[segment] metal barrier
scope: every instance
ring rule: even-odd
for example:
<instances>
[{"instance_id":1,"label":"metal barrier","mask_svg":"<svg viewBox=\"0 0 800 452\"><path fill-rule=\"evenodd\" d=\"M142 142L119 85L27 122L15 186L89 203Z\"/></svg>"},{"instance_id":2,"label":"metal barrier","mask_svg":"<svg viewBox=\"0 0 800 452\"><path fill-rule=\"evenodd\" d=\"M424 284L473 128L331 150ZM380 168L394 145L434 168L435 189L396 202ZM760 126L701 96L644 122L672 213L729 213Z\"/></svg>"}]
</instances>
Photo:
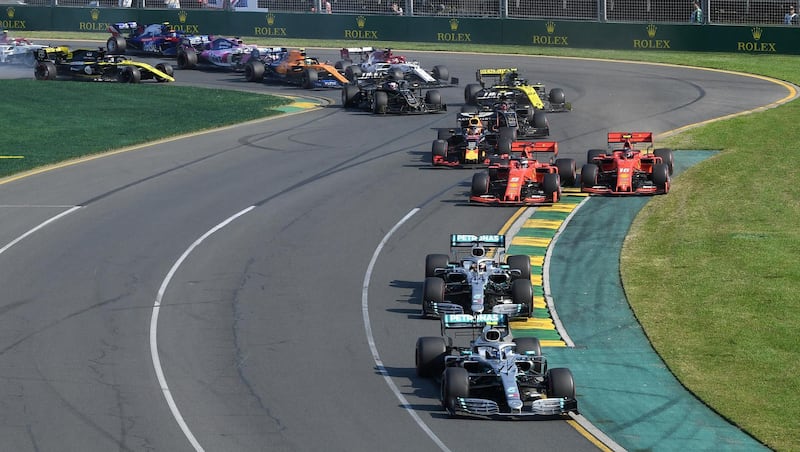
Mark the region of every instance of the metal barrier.
<instances>
[{"instance_id":1,"label":"metal barrier","mask_svg":"<svg viewBox=\"0 0 800 452\"><path fill-rule=\"evenodd\" d=\"M690 0L0 0L0 4L17 4L34 6L119 8L156 9L178 8L186 10L215 8L233 11L258 11L280 13L357 14L370 15L399 15L421 17L445 16L450 17L532 19L627 23L659 23L676 24L691 23L694 19L698 24L775 25L797 26L800 20L790 8L800 11L798 0L697 0L697 6ZM693 13L698 6L701 12L699 18Z\"/></svg>"}]
</instances>

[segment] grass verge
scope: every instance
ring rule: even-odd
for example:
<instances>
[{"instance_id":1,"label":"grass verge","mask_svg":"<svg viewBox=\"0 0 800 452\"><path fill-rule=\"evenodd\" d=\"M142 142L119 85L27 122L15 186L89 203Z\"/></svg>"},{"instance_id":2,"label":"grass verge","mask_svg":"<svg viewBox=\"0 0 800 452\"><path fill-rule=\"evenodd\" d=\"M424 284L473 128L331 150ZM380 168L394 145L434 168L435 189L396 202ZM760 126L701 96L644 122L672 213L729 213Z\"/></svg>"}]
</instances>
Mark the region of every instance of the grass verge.
<instances>
[{"instance_id":1,"label":"grass verge","mask_svg":"<svg viewBox=\"0 0 800 452\"><path fill-rule=\"evenodd\" d=\"M675 135L657 144L678 149L715 149L723 152L680 175L669 195L654 198L637 217L625 242L621 258L623 283L632 307L658 352L681 382L710 406L775 450L800 450L800 353L796 344L800 342L800 308L796 294L800 292L800 231L800 170L800 143L795 122L800 116L800 102L794 102L768 111L713 123ZM386 42L381 45L412 50L437 50L621 59L708 67L763 75L800 84L797 68L800 58L796 56L669 52L635 52L478 45L399 43ZM360 44L345 41L280 40L245 39L258 44L333 48ZM107 39L107 34L32 34L44 38Z\"/></svg>"}]
</instances>

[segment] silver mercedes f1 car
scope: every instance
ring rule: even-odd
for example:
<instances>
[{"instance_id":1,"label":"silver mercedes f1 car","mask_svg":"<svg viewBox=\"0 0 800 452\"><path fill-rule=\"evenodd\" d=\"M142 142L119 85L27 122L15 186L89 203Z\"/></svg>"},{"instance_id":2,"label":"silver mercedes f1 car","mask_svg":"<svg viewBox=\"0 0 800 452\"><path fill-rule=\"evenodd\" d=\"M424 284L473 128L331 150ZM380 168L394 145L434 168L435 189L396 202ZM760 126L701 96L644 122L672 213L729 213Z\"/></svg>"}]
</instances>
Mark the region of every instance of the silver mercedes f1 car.
<instances>
[{"instance_id":1,"label":"silver mercedes f1 car","mask_svg":"<svg viewBox=\"0 0 800 452\"><path fill-rule=\"evenodd\" d=\"M451 255L439 254L430 254L426 256L425 269L425 279L423 284L422 317L439 317L443 314L480 313L488 312L507 314L513 317L529 317L533 311L532 303L533 295L530 260L527 255L516 255L508 256L504 263L505 235L486 235L452 234L450 244Z\"/></svg>"},{"instance_id":2,"label":"silver mercedes f1 car","mask_svg":"<svg viewBox=\"0 0 800 452\"><path fill-rule=\"evenodd\" d=\"M538 339L529 337L513 338L508 325L508 317L504 314L443 314L441 321L441 337L422 337L417 340L415 356L417 375L424 377L441 378L441 403L450 415L490 419L523 420L560 419L578 411L573 376L568 368L548 368ZM455 343L457 339L465 336L470 337L469 344L460 346Z\"/></svg>"}]
</instances>

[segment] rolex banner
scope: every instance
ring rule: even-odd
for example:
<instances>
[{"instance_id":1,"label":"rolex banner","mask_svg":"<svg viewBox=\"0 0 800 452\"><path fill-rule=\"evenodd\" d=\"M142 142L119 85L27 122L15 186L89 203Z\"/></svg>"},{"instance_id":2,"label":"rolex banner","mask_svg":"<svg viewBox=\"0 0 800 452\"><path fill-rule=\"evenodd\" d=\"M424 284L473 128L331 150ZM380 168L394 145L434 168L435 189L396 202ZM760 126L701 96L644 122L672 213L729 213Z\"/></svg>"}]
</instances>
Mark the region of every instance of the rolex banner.
<instances>
[{"instance_id":1,"label":"rolex banner","mask_svg":"<svg viewBox=\"0 0 800 452\"><path fill-rule=\"evenodd\" d=\"M719 26L709 25L703 26L642 23L609 23L548 20L486 19L441 16L431 17L319 14L302 14L185 9L169 10L153 9L31 7L24 5L8 5L2 11L2 27L17 32L41 30L95 32L105 33L110 23L134 21L144 24L169 22L177 29L191 33L224 35L275 39L275 45L281 45L280 39L295 38L345 40L377 46L383 41L439 43L444 50L452 45L491 44L501 44L537 47L560 47L655 51L711 51L716 52L800 54L800 27Z\"/></svg>"}]
</instances>

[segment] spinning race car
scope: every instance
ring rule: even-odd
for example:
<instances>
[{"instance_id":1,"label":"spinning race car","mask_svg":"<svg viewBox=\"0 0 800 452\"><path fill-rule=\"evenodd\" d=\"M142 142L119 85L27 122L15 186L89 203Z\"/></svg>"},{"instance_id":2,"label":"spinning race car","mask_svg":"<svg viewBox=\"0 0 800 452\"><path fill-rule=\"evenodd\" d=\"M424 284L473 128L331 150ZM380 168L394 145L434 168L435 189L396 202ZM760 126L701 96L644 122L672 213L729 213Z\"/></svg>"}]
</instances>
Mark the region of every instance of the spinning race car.
<instances>
[{"instance_id":1,"label":"spinning race car","mask_svg":"<svg viewBox=\"0 0 800 452\"><path fill-rule=\"evenodd\" d=\"M541 346L537 338L514 338L509 329L507 316L502 314L444 314L441 321L441 337L419 337L416 344L415 359L417 374L422 377L440 378L441 400L443 406L451 416L487 419L522 420L562 419L578 411L573 375L568 368L548 368L546 359L541 352ZM468 344L457 344L456 340L465 336L472 337Z\"/></svg>"},{"instance_id":2,"label":"spinning race car","mask_svg":"<svg viewBox=\"0 0 800 452\"><path fill-rule=\"evenodd\" d=\"M558 153L557 142L549 141L528 142L522 141L512 142L509 158L496 160L489 167L487 171L474 174L472 180L470 202L490 205L525 206L546 205L560 201L562 185L573 186L576 178L576 162L572 159L553 159ZM548 155L547 161L542 159L542 155Z\"/></svg>"},{"instance_id":3,"label":"spinning race car","mask_svg":"<svg viewBox=\"0 0 800 452\"><path fill-rule=\"evenodd\" d=\"M0 44L0 63L7 64L23 64L33 68L36 63L35 51L46 46L35 44L24 38L14 38Z\"/></svg>"},{"instance_id":4,"label":"spinning race car","mask_svg":"<svg viewBox=\"0 0 800 452\"><path fill-rule=\"evenodd\" d=\"M423 284L422 317L438 317L446 313L481 313L485 312L502 313L517 317L529 317L532 313L533 290L530 278L531 274L530 258L525 255L516 255L508 256L504 264L505 235L484 235L452 234L450 240L450 254L430 254L426 256L425 267L425 279Z\"/></svg>"},{"instance_id":5,"label":"spinning race car","mask_svg":"<svg viewBox=\"0 0 800 452\"><path fill-rule=\"evenodd\" d=\"M212 37L208 35L190 35L180 31L176 31L169 23L152 24L145 27L133 22L121 22L109 26L108 30L112 35L107 41L106 46L109 54L117 54L134 53L157 56L172 57L177 57L180 49L192 46L197 52L201 52L207 44L211 41Z\"/></svg>"},{"instance_id":6,"label":"spinning race car","mask_svg":"<svg viewBox=\"0 0 800 452\"><path fill-rule=\"evenodd\" d=\"M334 67L326 63L321 63L317 58L308 56L304 49L290 49L278 47L252 52L243 59L245 79L250 82L273 81L281 82L300 86L305 89L322 88L338 88L348 83L348 79Z\"/></svg>"},{"instance_id":7,"label":"spinning race car","mask_svg":"<svg viewBox=\"0 0 800 452\"><path fill-rule=\"evenodd\" d=\"M132 60L122 55L109 55L103 50L79 49L73 50L63 47L45 47L36 51L37 62L34 72L36 80L54 80L59 77L70 78L74 80L132 83L138 83L143 80L154 80L158 82L170 82L174 81L172 66L166 63L160 63L155 66Z\"/></svg>"},{"instance_id":8,"label":"spinning race car","mask_svg":"<svg viewBox=\"0 0 800 452\"><path fill-rule=\"evenodd\" d=\"M587 155L587 162L581 169L581 190L586 193L617 195L648 195L668 193L670 188L670 177L673 172L673 153L671 149L653 149L653 134L649 132L610 132L607 138L609 150L588 150ZM637 149L637 144L647 144L644 150Z\"/></svg>"}]
</instances>

